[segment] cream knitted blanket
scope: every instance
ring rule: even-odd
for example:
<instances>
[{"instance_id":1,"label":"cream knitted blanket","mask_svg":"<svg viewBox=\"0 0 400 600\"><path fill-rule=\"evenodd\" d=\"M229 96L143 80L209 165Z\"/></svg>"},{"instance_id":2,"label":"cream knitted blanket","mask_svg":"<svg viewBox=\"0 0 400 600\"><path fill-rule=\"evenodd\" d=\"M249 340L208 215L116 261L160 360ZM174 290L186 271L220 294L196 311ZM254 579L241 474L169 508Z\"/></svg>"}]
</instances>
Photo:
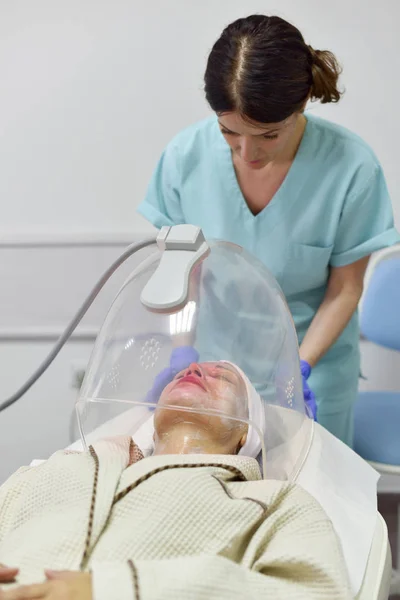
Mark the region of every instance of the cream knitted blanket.
<instances>
[{"instance_id":1,"label":"cream knitted blanket","mask_svg":"<svg viewBox=\"0 0 400 600\"><path fill-rule=\"evenodd\" d=\"M91 570L93 574L93 600L237 600L250 599L346 600L351 598L347 572L339 543L330 522L317 502L299 486L275 481L261 480L257 462L246 457L201 455L155 456L140 460L129 437L97 442L88 453L58 452L39 467L19 469L0 489L0 562L21 568L18 584L43 581L43 569Z\"/></svg>"}]
</instances>

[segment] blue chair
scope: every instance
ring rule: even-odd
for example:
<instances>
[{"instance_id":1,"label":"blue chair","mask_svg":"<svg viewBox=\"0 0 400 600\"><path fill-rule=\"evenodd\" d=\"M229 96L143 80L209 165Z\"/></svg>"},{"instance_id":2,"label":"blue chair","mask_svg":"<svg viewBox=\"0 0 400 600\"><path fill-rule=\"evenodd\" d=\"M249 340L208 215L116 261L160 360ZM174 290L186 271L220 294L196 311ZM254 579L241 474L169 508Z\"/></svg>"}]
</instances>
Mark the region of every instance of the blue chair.
<instances>
[{"instance_id":1,"label":"blue chair","mask_svg":"<svg viewBox=\"0 0 400 600\"><path fill-rule=\"evenodd\" d=\"M389 473L400 472L400 383L398 392L387 392L381 391L361 392L355 407L355 434L354 449L365 459L376 464L379 471ZM372 265L361 307L360 322L361 332L364 338L376 344L392 350L400 351L400 248L396 246L391 253L386 253Z\"/></svg>"},{"instance_id":2,"label":"blue chair","mask_svg":"<svg viewBox=\"0 0 400 600\"><path fill-rule=\"evenodd\" d=\"M354 437L354 450L370 463L384 477L395 479L400 493L400 371L399 374L399 392L377 391L360 392L355 408ZM363 338L382 347L400 352L400 246L396 246L382 252L372 259L366 276L365 291L360 308L360 327ZM397 569L400 569L400 506L399 504L398 521L398 529ZM398 572L393 575L399 580Z\"/></svg>"}]
</instances>

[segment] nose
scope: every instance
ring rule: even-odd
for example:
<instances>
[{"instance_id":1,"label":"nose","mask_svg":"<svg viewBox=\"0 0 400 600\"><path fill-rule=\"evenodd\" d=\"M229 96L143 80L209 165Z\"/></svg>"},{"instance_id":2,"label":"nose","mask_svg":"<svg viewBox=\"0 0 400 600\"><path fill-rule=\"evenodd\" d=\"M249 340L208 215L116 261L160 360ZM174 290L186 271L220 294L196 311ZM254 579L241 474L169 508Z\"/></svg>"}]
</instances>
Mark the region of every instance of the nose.
<instances>
[{"instance_id":1,"label":"nose","mask_svg":"<svg viewBox=\"0 0 400 600\"><path fill-rule=\"evenodd\" d=\"M199 364L195 363L191 363L189 367L187 368L185 372L185 376L190 375L195 375L201 378L205 377L204 376L201 368Z\"/></svg>"},{"instance_id":2,"label":"nose","mask_svg":"<svg viewBox=\"0 0 400 600\"><path fill-rule=\"evenodd\" d=\"M257 144L254 139L250 137L242 136L240 139L240 156L244 161L249 162L256 160L258 152Z\"/></svg>"}]
</instances>

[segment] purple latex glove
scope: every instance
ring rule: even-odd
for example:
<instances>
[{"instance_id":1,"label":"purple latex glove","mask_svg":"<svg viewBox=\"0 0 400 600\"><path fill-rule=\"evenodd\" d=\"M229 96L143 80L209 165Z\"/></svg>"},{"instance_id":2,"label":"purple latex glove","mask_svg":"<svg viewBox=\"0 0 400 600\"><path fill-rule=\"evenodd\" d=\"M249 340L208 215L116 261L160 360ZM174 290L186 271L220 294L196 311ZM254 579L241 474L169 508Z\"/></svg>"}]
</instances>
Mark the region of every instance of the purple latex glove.
<instances>
[{"instance_id":1,"label":"purple latex glove","mask_svg":"<svg viewBox=\"0 0 400 600\"><path fill-rule=\"evenodd\" d=\"M317 421L317 407L315 394L313 392L310 388L307 381L311 373L312 369L307 361L301 360L300 363L302 379L303 387L303 393L305 402L310 414L315 421Z\"/></svg>"},{"instance_id":2,"label":"purple latex glove","mask_svg":"<svg viewBox=\"0 0 400 600\"><path fill-rule=\"evenodd\" d=\"M170 358L170 365L164 369L155 377L153 385L146 397L147 402L157 403L161 394L164 389L173 379L179 372L190 366L190 364L198 362L199 356L197 350L190 346L182 346L173 349Z\"/></svg>"}]
</instances>

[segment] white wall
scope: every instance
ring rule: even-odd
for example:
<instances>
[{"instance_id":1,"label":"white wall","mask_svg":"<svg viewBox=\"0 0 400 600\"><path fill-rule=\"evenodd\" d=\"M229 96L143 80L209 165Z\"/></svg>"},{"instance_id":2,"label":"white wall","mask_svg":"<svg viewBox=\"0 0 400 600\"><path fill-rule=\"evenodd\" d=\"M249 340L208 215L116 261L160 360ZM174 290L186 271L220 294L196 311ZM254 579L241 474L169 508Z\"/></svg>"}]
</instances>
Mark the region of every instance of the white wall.
<instances>
[{"instance_id":1,"label":"white wall","mask_svg":"<svg viewBox=\"0 0 400 600\"><path fill-rule=\"evenodd\" d=\"M0 400L14 390L36 366L103 269L130 240L152 230L135 212L161 150L177 130L209 113L202 94L202 79L207 53L224 26L235 18L255 12L274 13L294 21L314 47L332 49L344 65L343 83L348 91L337 106L313 106L315 112L352 128L373 146L385 169L399 226L400 222L400 171L397 164L400 121L398 117L400 41L397 31L400 9L398 0L376 0L368 5L364 0L325 2L318 0L246 0L57 0L0 0L0 299ZM93 337L124 273L120 273L100 298L68 348L64 349L50 370L19 404L0 415L0 481L21 463L50 452L69 441L69 421L75 393L70 384L72 364L86 363ZM364 369L370 380L362 386L400 388L400 358L390 354L384 368L377 368L377 350L363 345Z\"/></svg>"},{"instance_id":2,"label":"white wall","mask_svg":"<svg viewBox=\"0 0 400 600\"><path fill-rule=\"evenodd\" d=\"M0 165L1 231L12 234L16 231L44 232L141 231L147 226L135 213L135 207L142 198L153 167L163 147L173 134L187 124L207 114L202 92L202 79L207 53L225 24L236 18L253 12L276 13L293 21L315 47L332 49L343 63L346 94L339 106L317 107L317 112L352 128L371 143L384 165L395 205L398 223L400 219L400 172L397 166L400 123L398 117L400 42L397 27L400 11L399 0L376 0L368 4L363 0L324 2L320 0L217 0L34 0L0 0Z\"/></svg>"},{"instance_id":3,"label":"white wall","mask_svg":"<svg viewBox=\"0 0 400 600\"><path fill-rule=\"evenodd\" d=\"M125 240L105 241L98 242L78 240L53 243L19 241L11 243L0 242L0 350L0 403L14 393L36 369L49 352L59 336L100 276L116 257L120 255L126 246ZM0 483L19 466L30 462L33 457L45 458L57 449L66 446L77 438L74 404L77 392L75 375L86 367L99 326L103 320L110 304L122 283L135 265L150 252L146 249L131 258L116 272L85 317L69 343L61 352L43 376L17 403L0 413Z\"/></svg>"},{"instance_id":4,"label":"white wall","mask_svg":"<svg viewBox=\"0 0 400 600\"><path fill-rule=\"evenodd\" d=\"M33 458L45 458L58 449L66 446L79 437L76 427L74 407L77 391L72 385L72 365L83 366L87 363L92 343L88 341L75 341L69 343L62 351L51 367L27 394L15 404L0 414L0 484L21 465L29 464ZM36 368L38 364L47 354L55 342L37 340L29 342L23 340L11 342L0 342L0 362L2 366L1 399L15 391Z\"/></svg>"}]
</instances>

